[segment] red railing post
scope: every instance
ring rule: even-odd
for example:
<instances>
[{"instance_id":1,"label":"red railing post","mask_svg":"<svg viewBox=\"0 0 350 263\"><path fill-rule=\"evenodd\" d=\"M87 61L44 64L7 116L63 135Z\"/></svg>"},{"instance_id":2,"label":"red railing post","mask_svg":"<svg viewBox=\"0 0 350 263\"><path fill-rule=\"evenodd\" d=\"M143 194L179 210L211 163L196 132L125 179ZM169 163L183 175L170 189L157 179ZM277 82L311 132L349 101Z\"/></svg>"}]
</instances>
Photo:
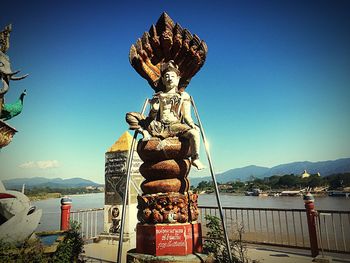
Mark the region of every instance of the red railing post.
<instances>
[{"instance_id":1,"label":"red railing post","mask_svg":"<svg viewBox=\"0 0 350 263\"><path fill-rule=\"evenodd\" d=\"M303 198L306 211L308 227L309 237L310 241L311 255L312 257L316 257L319 253L317 237L316 226L316 219L317 213L315 209L314 203L314 199L313 195L309 192L305 194Z\"/></svg>"},{"instance_id":2,"label":"red railing post","mask_svg":"<svg viewBox=\"0 0 350 263\"><path fill-rule=\"evenodd\" d=\"M68 230L70 226L69 222L70 220L70 212L72 201L70 198L65 196L61 200L61 220L60 229L63 230Z\"/></svg>"}]
</instances>

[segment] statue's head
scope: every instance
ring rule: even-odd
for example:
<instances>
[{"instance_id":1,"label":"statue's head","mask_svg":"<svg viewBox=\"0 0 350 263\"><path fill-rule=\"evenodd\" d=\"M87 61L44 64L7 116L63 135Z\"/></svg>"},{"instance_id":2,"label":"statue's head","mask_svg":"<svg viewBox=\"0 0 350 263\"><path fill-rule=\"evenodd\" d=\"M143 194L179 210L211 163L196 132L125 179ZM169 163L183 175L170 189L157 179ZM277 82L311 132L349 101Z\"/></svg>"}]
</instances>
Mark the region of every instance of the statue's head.
<instances>
[{"instance_id":1,"label":"statue's head","mask_svg":"<svg viewBox=\"0 0 350 263\"><path fill-rule=\"evenodd\" d=\"M162 83L164 84L166 92L167 91L175 88L177 89L179 84L180 78L180 72L178 69L177 64L176 66L173 60L169 61L169 62L162 64L161 69L161 73Z\"/></svg>"}]
</instances>

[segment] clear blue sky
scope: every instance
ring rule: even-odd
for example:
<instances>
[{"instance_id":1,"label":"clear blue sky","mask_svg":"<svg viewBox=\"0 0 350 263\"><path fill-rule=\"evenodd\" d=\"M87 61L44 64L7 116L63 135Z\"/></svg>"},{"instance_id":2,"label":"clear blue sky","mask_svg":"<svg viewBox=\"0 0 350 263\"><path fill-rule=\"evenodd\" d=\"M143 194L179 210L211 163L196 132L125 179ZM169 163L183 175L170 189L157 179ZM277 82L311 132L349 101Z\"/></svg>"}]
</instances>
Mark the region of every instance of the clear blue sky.
<instances>
[{"instance_id":1,"label":"clear blue sky","mask_svg":"<svg viewBox=\"0 0 350 263\"><path fill-rule=\"evenodd\" d=\"M7 103L16 99L25 87L28 93L22 114L8 122L19 130L10 145L2 149L0 156L0 179L37 176L70 178L81 177L104 183L104 153L127 128L124 118L126 112L140 110L144 99L152 94L152 90L129 64L128 55L130 46L165 11L177 22L206 41L209 49L207 60L203 68L193 79L187 90L195 99L210 143L215 170L219 172L252 164L269 167L295 161L319 161L350 157L350 1L223 1L13 1L1 3L0 27L13 23L9 54L13 68L31 74L27 79L13 83L7 97ZM210 175L208 169L202 173L192 172L192 176Z\"/></svg>"}]
</instances>

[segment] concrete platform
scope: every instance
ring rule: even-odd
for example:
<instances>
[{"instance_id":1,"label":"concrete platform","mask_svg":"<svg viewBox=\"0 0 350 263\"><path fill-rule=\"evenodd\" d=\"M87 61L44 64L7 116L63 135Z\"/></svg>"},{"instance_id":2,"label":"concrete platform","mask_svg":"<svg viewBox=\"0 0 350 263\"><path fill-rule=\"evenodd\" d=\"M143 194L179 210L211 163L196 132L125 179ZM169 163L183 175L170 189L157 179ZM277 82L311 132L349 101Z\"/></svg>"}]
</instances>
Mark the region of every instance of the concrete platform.
<instances>
[{"instance_id":1,"label":"concrete platform","mask_svg":"<svg viewBox=\"0 0 350 263\"><path fill-rule=\"evenodd\" d=\"M119 240L117 237L110 236L106 237L102 235L94 242L84 245L84 251L85 251L83 255L87 262L107 262L105 263L113 262L113 263L117 262L117 255ZM122 257L123 261L122 263L126 262L126 255L127 251L136 246L135 237L130 239L124 240Z\"/></svg>"},{"instance_id":2,"label":"concrete platform","mask_svg":"<svg viewBox=\"0 0 350 263\"><path fill-rule=\"evenodd\" d=\"M288 263L296 263L319 262L329 262L350 263L350 254L332 253L328 252L324 252L323 256L320 250L320 255L316 259L311 257L309 250L303 249L287 248L274 246L258 245L248 245L248 257L253 260L257 260L257 262L262 263L281 263L279 262Z\"/></svg>"},{"instance_id":3,"label":"concrete platform","mask_svg":"<svg viewBox=\"0 0 350 263\"><path fill-rule=\"evenodd\" d=\"M165 262L170 263L214 263L214 259L210 256L203 254L195 253L197 254L192 254L184 256L156 256L144 254L136 253L135 249L133 249L127 252L127 263L132 263L136 262L143 263L161 263Z\"/></svg>"},{"instance_id":4,"label":"concrete platform","mask_svg":"<svg viewBox=\"0 0 350 263\"><path fill-rule=\"evenodd\" d=\"M279 247L256 245L248 245L248 256L253 262L266 263L308 263L315 262L313 258L310 255L310 251L301 249L294 249ZM84 255L87 262L116 262L117 255L118 241L116 240L101 240L96 243L86 244L84 247L85 251ZM325 253L326 257L331 259L331 262L340 263L350 263L350 254L329 253ZM135 242L124 242L123 247L123 252L122 257L124 261L120 263L126 263L127 251L135 247ZM322 258L322 255L318 256Z\"/></svg>"}]
</instances>

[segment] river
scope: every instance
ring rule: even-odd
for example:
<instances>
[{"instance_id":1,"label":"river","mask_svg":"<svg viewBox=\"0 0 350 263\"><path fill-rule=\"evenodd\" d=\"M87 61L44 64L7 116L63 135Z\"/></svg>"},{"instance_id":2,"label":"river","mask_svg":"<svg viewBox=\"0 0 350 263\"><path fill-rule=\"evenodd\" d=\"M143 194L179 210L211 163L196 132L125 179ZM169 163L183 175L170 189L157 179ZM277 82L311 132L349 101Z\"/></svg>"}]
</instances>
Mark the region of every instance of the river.
<instances>
[{"instance_id":1,"label":"river","mask_svg":"<svg viewBox=\"0 0 350 263\"><path fill-rule=\"evenodd\" d=\"M227 194L221 194L221 201L223 206L248 208L277 208L300 209L304 208L302 197L265 197L243 196L235 196ZM33 205L43 210L43 215L37 231L42 231L57 230L60 226L60 198L53 198L55 199L50 199L33 202ZM72 210L86 209L91 208L102 208L104 205L104 193L96 193L98 194L75 195L71 196L72 202ZM350 198L340 197L330 197L327 196L323 197L315 197L315 208L321 210L335 210L350 211ZM217 206L216 199L214 194L201 194L198 202L200 206Z\"/></svg>"}]
</instances>

